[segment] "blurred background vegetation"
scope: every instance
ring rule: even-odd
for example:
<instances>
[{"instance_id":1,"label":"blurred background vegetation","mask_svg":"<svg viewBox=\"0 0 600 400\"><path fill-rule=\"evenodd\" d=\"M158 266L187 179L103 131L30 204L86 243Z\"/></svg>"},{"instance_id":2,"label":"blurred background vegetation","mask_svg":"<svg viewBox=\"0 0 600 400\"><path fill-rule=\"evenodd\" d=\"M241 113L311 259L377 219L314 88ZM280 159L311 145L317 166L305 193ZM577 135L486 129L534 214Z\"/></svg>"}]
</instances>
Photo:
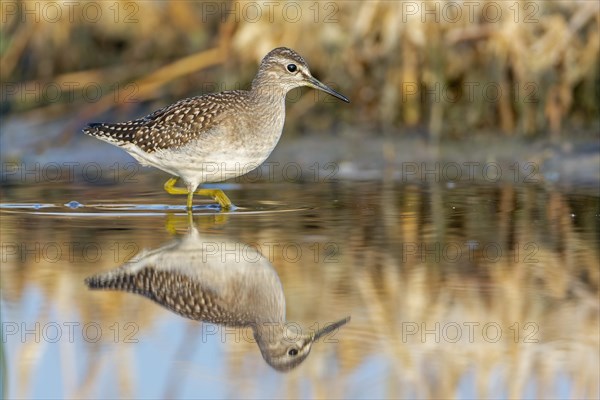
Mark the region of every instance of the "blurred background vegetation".
<instances>
[{"instance_id":1,"label":"blurred background vegetation","mask_svg":"<svg viewBox=\"0 0 600 400\"><path fill-rule=\"evenodd\" d=\"M297 49L307 60L314 75L340 90L352 100L352 107L340 107L323 94L292 92L287 100L296 103L290 110L287 129L294 132L337 128L333 124L363 128L375 135L412 131L425 132L433 138L467 138L487 133L558 138L562 133L599 132L600 89L599 52L600 7L598 1L478 1L471 2L407 1L214 2L192 1L48 2L32 1L2 2L1 46L2 114L34 112L37 118L51 118L73 112L81 124L106 112L117 112L119 119L140 115L184 97L228 89L247 88L256 71L257 63L272 48L283 45ZM293 118L320 102L308 119Z\"/></svg>"},{"instance_id":2,"label":"blurred background vegetation","mask_svg":"<svg viewBox=\"0 0 600 400\"><path fill-rule=\"evenodd\" d=\"M4 204L60 204L57 218L5 212L0 227L0 243L19 243L30 249L50 243L94 243L107 250L115 243L134 243L141 249L162 247L171 234L162 230L162 221L149 218L66 218L61 207L71 199L84 204L176 203L156 184L165 180L149 172L140 173L136 185L111 175L122 152L82 134L80 144L59 142L52 129L57 125L72 139L89 120L122 121L143 115L185 97L221 90L248 88L262 57L275 46L291 46L306 58L314 75L352 99L348 106L311 89L290 92L284 137L294 137L294 146L278 146L279 160L299 165L312 177L314 166L335 166L336 180L332 184L247 186L233 190L237 204L279 204L292 210L319 204L305 213L253 215L218 226L208 225L200 230L207 240L231 237L245 243L300 243L309 255L311 244L340 243L339 263L290 263L280 257L272 260L285 288L290 321L310 322L353 313L339 350L315 349L309 362L290 379L277 378L290 398L307 397L303 382L316 381L315 397L343 398L345 388L384 388L388 397L461 397L461 388L478 386L472 397L495 397L491 382L509 388L504 397L556 398L557 386L566 386L572 398L598 398L598 193L600 150L600 2L536 0L412 1L291 1L247 2L225 1L4 1L0 2L1 154L13 181L27 184L0 186ZM152 334L166 313L144 298L127 295L91 298L83 284L83 277L117 266L113 256L91 264L81 257L60 263L36 262L33 252L24 262L18 255L2 264L1 294L18 321L65 320L138 321L150 341L172 337ZM135 376L155 378L157 363L138 362L134 352L162 357L154 351L125 349L118 344L99 358L95 345L86 346L78 356L63 362L71 352L59 352L60 373L81 372L66 397L91 396L104 370L117 371L112 385L122 397L135 397ZM445 342L403 343L402 322L497 321L504 327L535 321L541 327L538 348L505 337L494 347L480 341L466 346ZM462 160L497 162L505 180L488 189L474 184L406 176L403 166L419 165L422 171L441 170L439 160L457 164ZM406 256L399 250L402 243L420 243L428 250L437 244L497 243L506 252L493 262L478 254L469 262L441 263ZM15 347L12 367L17 397L30 397L29 387L44 388L48 373L39 363L58 359L44 356L44 342L27 341ZM243 387L233 394L265 387L255 344L224 349L232 375L224 375L224 386ZM106 162L104 179L62 185L37 172L61 157L75 165L85 157ZM530 140L569 142L581 138L585 149L596 152L585 159L576 151L560 166L555 153ZM416 138L455 139L457 147L438 158L416 145L389 146L396 140ZM593 176L593 196L572 194L583 188L568 186L566 195L553 182L571 184L585 173ZM190 365L171 363L176 384ZM523 258L530 242L536 243L535 263ZM38 143L44 140L61 151L42 154ZM24 152L9 152L15 145L28 131L34 139L20 142ZM308 135L318 131L339 131L344 141L333 135ZM152 375L137 374L131 365L152 369ZM372 180L361 185L337 177ZM246 353L259 362L239 363ZM333 356L340 368L325 368ZM519 165L533 168L519 175ZM397 187L388 176L403 179ZM189 322L191 338L198 327ZM215 380L213 370L203 376Z\"/></svg>"}]
</instances>

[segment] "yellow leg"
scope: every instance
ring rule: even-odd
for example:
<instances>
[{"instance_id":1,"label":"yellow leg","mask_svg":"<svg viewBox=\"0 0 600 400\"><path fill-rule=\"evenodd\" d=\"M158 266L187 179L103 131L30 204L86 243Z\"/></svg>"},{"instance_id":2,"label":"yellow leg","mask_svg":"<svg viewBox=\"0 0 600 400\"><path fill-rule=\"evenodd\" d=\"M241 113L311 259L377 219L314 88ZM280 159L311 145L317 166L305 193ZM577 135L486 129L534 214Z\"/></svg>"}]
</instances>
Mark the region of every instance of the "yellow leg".
<instances>
[{"instance_id":1,"label":"yellow leg","mask_svg":"<svg viewBox=\"0 0 600 400\"><path fill-rule=\"evenodd\" d=\"M186 206L188 210L191 210L193 206L193 201L192 203L193 197L194 192L188 192L187 195L187 199Z\"/></svg>"},{"instance_id":2,"label":"yellow leg","mask_svg":"<svg viewBox=\"0 0 600 400\"><path fill-rule=\"evenodd\" d=\"M192 207L193 192L189 192L188 189L175 187L175 184L178 182L179 178L171 178L164 184L164 188L167 193L176 195L183 194L187 195L187 208L189 211Z\"/></svg>"},{"instance_id":3,"label":"yellow leg","mask_svg":"<svg viewBox=\"0 0 600 400\"><path fill-rule=\"evenodd\" d=\"M210 197L217 201L223 210L227 210L231 209L233 205L231 201L225 194L222 190L218 189L198 189L193 193L197 194Z\"/></svg>"},{"instance_id":4,"label":"yellow leg","mask_svg":"<svg viewBox=\"0 0 600 400\"><path fill-rule=\"evenodd\" d=\"M181 222L185 221L183 218L174 214L168 213L166 219L165 227L168 233L173 235L177 234L177 225L182 226ZM194 226L193 213L189 212L188 211L186 219L187 225L188 228Z\"/></svg>"},{"instance_id":5,"label":"yellow leg","mask_svg":"<svg viewBox=\"0 0 600 400\"><path fill-rule=\"evenodd\" d=\"M164 188L167 193L172 194L187 194L187 206L188 210L192 209L192 205L193 195L197 194L210 197L218 202L222 209L227 210L231 209L233 205L229 198L225 195L223 191L219 189L199 189L194 192L188 192L188 190L183 188L178 188L174 186L178 182L179 178L171 178L165 183Z\"/></svg>"},{"instance_id":6,"label":"yellow leg","mask_svg":"<svg viewBox=\"0 0 600 400\"><path fill-rule=\"evenodd\" d=\"M164 189L167 193L172 194L188 194L188 190L183 188L178 188L174 185L178 182L179 178L170 178L164 185Z\"/></svg>"}]
</instances>

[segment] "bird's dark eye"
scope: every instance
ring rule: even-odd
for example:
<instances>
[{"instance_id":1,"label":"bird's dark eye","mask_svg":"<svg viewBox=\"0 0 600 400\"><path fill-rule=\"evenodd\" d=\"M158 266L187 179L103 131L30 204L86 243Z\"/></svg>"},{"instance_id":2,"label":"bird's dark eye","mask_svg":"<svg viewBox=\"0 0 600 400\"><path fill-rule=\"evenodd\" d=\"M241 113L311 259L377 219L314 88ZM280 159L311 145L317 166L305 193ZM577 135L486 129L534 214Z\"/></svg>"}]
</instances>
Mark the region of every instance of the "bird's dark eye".
<instances>
[{"instance_id":1,"label":"bird's dark eye","mask_svg":"<svg viewBox=\"0 0 600 400\"><path fill-rule=\"evenodd\" d=\"M294 348L292 348L288 350L288 355L291 356L296 356L298 354L298 350ZM289 65L288 68L289 70ZM292 63L291 65L293 65Z\"/></svg>"},{"instance_id":2,"label":"bird's dark eye","mask_svg":"<svg viewBox=\"0 0 600 400\"><path fill-rule=\"evenodd\" d=\"M297 71L297 66L294 64L288 64L287 66L287 70L292 73Z\"/></svg>"}]
</instances>

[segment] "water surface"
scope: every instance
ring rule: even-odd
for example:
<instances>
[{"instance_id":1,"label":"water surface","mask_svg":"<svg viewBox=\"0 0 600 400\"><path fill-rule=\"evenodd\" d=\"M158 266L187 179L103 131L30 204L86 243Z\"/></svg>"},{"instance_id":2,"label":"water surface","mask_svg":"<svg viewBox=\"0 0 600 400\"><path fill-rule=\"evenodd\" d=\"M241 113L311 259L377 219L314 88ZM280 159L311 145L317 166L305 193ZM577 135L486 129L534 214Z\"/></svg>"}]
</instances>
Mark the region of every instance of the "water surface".
<instances>
[{"instance_id":1,"label":"water surface","mask_svg":"<svg viewBox=\"0 0 600 400\"><path fill-rule=\"evenodd\" d=\"M198 198L193 218L186 217L183 198L166 195L154 179L153 184L119 185L65 184L5 185L2 189L0 238L2 245L2 322L3 392L5 397L178 398L296 398L300 397L351 398L598 398L599 362L598 246L600 237L599 197L596 190L558 188L540 184L412 183L339 181L324 183L240 183L221 186L240 209L224 213ZM187 239L192 225L197 234L193 245L222 258L224 275L237 263L252 262L258 251L281 283L288 323L307 333L350 315L351 321L315 344L309 356L289 373L277 372L266 363L248 328L230 328L186 319L142 295L115 291L91 291L83 281L89 276L105 273Z\"/></svg>"}]
</instances>

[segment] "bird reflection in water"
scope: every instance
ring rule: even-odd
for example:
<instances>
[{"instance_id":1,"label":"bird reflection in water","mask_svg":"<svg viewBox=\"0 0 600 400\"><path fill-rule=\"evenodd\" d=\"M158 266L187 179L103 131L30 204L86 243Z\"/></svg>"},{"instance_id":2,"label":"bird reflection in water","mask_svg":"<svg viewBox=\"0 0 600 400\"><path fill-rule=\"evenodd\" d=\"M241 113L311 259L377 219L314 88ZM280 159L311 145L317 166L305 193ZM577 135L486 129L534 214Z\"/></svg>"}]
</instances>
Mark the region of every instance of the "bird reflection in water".
<instances>
[{"instance_id":1,"label":"bird reflection in water","mask_svg":"<svg viewBox=\"0 0 600 400\"><path fill-rule=\"evenodd\" d=\"M145 250L136 256L135 260L109 272L88 277L85 282L92 289L125 291L139 294L152 300L181 316L191 319L236 328L250 327L264 359L270 366L279 371L288 371L299 365L308 355L314 342L336 330L349 321L349 316L314 332L306 333L297 333L296 324L285 323L285 298L279 277L269 261L254 247L220 238L202 239L195 227L190 224L189 233L155 250ZM235 248L240 252L234 257L230 251Z\"/></svg>"}]
</instances>

